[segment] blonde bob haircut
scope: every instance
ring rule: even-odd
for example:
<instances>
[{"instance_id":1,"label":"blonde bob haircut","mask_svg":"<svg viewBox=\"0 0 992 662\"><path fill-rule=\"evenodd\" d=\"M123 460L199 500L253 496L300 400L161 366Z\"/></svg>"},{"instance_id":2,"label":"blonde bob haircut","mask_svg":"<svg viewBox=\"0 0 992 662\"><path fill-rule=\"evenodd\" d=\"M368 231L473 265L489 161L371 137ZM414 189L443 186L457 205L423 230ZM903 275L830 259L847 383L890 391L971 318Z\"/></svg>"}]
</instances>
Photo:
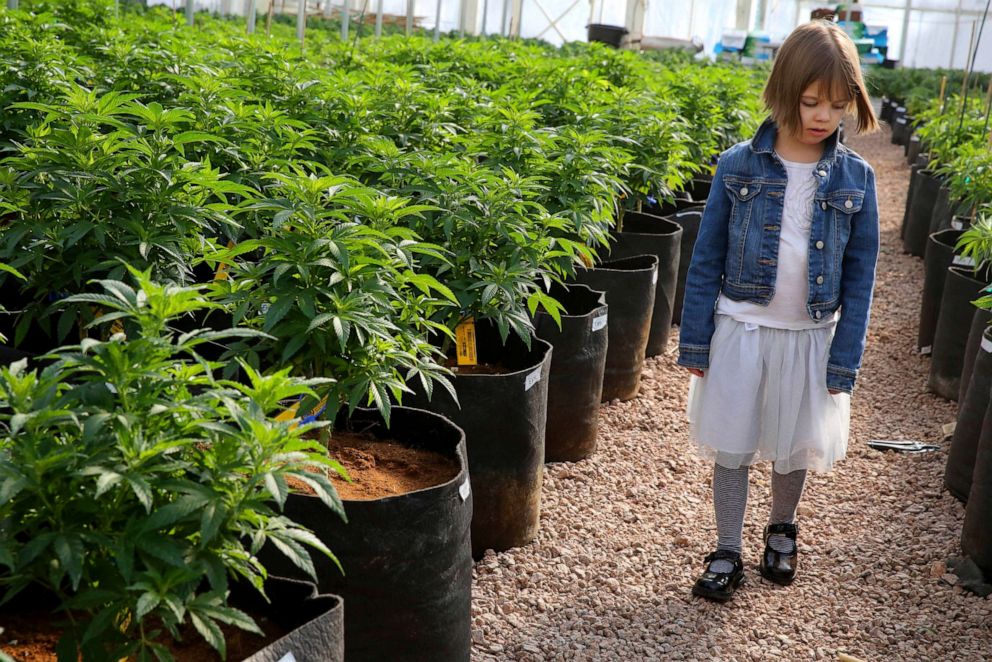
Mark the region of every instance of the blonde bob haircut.
<instances>
[{"instance_id":1,"label":"blonde bob haircut","mask_svg":"<svg viewBox=\"0 0 992 662\"><path fill-rule=\"evenodd\" d=\"M788 36L779 49L763 94L763 99L773 119L780 129L795 135L801 131L800 100L804 90L818 82L821 97L829 93L832 101L847 101L846 112L855 114L857 118L857 133L864 133L878 130L878 123L867 93L860 65L860 58L855 45L848 35L834 23L824 20L815 20L798 27Z\"/></svg>"}]
</instances>

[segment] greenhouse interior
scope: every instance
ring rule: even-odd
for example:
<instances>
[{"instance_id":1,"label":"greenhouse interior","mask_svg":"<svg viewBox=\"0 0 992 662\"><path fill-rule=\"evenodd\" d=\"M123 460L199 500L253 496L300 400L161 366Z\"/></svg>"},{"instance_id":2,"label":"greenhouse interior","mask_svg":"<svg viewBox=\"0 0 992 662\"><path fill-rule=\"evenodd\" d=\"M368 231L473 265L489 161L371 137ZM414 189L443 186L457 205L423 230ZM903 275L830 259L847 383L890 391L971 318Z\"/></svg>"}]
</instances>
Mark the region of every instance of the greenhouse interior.
<instances>
[{"instance_id":1,"label":"greenhouse interior","mask_svg":"<svg viewBox=\"0 0 992 662\"><path fill-rule=\"evenodd\" d=\"M2 0L0 21L0 662L215 661L287 662L669 660L988 661L992 651L992 0L888 0L840 4L779 0Z\"/></svg>"}]
</instances>

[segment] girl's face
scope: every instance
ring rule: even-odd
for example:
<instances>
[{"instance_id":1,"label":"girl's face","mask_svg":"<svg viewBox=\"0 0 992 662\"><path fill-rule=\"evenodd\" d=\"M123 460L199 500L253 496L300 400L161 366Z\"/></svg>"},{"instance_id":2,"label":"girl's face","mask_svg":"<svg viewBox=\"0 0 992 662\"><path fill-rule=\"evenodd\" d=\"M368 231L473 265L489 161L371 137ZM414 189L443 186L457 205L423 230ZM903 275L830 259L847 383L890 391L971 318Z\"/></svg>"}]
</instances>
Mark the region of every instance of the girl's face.
<instances>
[{"instance_id":1,"label":"girl's face","mask_svg":"<svg viewBox=\"0 0 992 662\"><path fill-rule=\"evenodd\" d=\"M819 82L814 82L802 92L799 103L801 123L800 134L796 137L802 144L813 145L819 143L829 136L837 129L849 103L848 98L833 99L829 98L830 86Z\"/></svg>"}]
</instances>

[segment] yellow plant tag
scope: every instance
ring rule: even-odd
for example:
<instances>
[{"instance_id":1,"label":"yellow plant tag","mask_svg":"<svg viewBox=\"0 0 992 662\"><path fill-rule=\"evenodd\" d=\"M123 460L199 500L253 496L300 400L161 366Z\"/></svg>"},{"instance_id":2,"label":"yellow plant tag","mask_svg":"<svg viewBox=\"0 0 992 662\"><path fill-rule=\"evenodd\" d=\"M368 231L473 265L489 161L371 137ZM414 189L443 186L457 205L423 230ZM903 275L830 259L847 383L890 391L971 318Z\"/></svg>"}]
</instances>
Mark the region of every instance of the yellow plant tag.
<instances>
[{"instance_id":1,"label":"yellow plant tag","mask_svg":"<svg viewBox=\"0 0 992 662\"><path fill-rule=\"evenodd\" d=\"M229 266L228 264L223 262L218 264L217 270L216 270L214 278L215 281L226 280L228 276ZM227 244L227 248L230 249L235 246L233 240L229 240Z\"/></svg>"},{"instance_id":2,"label":"yellow plant tag","mask_svg":"<svg viewBox=\"0 0 992 662\"><path fill-rule=\"evenodd\" d=\"M288 408L275 416L274 420L278 422L286 422L297 418L300 403L298 400ZM309 416L317 416L323 409L326 405L328 398L326 395L309 411ZM295 428L298 424L294 422L290 427Z\"/></svg>"},{"instance_id":3,"label":"yellow plant tag","mask_svg":"<svg viewBox=\"0 0 992 662\"><path fill-rule=\"evenodd\" d=\"M456 326L457 365L477 365L476 336L474 319L470 317Z\"/></svg>"}]
</instances>

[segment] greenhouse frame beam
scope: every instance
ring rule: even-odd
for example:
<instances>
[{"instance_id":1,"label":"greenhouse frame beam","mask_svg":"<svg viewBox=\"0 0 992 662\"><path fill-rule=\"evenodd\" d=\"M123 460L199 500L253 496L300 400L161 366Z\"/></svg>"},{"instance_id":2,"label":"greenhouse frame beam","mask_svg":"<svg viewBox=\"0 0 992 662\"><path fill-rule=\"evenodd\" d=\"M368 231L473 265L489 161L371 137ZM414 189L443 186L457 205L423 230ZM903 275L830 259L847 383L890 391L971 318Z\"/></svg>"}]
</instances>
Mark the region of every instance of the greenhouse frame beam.
<instances>
[{"instance_id":1,"label":"greenhouse frame beam","mask_svg":"<svg viewBox=\"0 0 992 662\"><path fill-rule=\"evenodd\" d=\"M556 31L563 41L567 41L566 37L558 27L558 22L567 15L579 4L580 0L574 0L557 18L553 18L541 3L541 0L533 0L534 3L550 23L536 36L540 38L552 28Z\"/></svg>"}]
</instances>

